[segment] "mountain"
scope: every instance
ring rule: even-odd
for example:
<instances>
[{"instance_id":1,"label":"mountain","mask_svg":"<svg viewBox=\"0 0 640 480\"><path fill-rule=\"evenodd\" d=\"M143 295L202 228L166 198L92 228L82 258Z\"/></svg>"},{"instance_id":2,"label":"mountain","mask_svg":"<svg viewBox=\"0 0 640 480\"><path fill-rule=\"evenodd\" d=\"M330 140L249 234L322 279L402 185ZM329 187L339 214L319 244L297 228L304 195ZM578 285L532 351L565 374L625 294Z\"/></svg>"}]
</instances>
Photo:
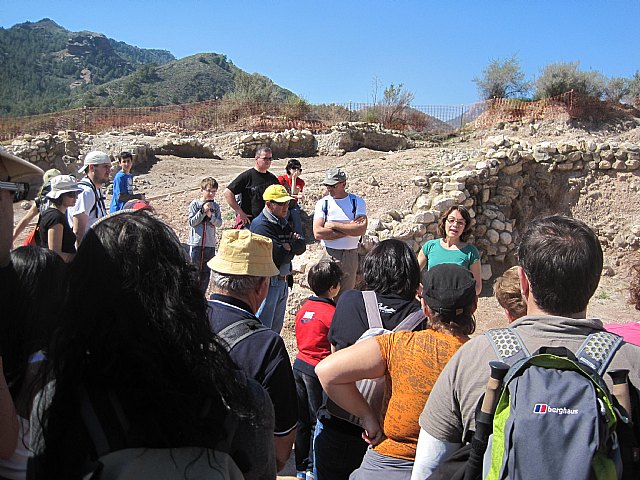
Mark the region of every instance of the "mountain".
<instances>
[{"instance_id":1,"label":"mountain","mask_svg":"<svg viewBox=\"0 0 640 480\"><path fill-rule=\"evenodd\" d=\"M37 22L28 22L16 25L8 29L0 28L0 60L3 66L0 72L0 116L21 116L55 111L80 106L111 106L124 107L161 105L194 102L228 95L235 90L237 82L244 83L247 78L262 85L267 85L274 99L286 99L294 94L274 84L267 78L257 74L250 75L237 68L224 54L202 53L178 60L167 50L143 49L109 38L102 34L88 31L70 32L50 19L44 19Z\"/></svg>"}]
</instances>

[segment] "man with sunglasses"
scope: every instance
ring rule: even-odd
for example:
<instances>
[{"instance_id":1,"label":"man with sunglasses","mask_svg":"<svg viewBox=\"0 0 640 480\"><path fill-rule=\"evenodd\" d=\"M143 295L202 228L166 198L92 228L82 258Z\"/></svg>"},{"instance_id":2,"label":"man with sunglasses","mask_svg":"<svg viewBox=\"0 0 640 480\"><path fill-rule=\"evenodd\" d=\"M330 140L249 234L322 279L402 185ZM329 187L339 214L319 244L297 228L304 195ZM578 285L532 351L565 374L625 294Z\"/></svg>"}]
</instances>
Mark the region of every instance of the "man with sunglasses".
<instances>
[{"instance_id":1,"label":"man with sunglasses","mask_svg":"<svg viewBox=\"0 0 640 480\"><path fill-rule=\"evenodd\" d=\"M339 262L344 275L341 281L341 288L336 299L345 291L354 288L359 263L357 250L360 238L366 231L368 222L366 214L366 204L363 199L346 191L347 174L341 168L333 168L328 170L322 183L327 189L328 194L316 203L313 224L314 237L325 247L326 254L330 259Z\"/></svg>"},{"instance_id":2,"label":"man with sunglasses","mask_svg":"<svg viewBox=\"0 0 640 480\"><path fill-rule=\"evenodd\" d=\"M288 277L292 271L291 261L295 255L301 255L306 249L305 241L287 222L289 202L294 199L288 193L284 186L277 184L268 186L263 195L265 206L261 213L251 222L249 229L253 232L264 236L272 240L273 260L280 273L271 277L267 296L261 305L256 314L263 324L277 333L281 331L283 325L288 294Z\"/></svg>"},{"instance_id":3,"label":"man with sunglasses","mask_svg":"<svg viewBox=\"0 0 640 480\"><path fill-rule=\"evenodd\" d=\"M268 147L265 146L257 148L255 156L255 166L237 176L227 187L223 193L224 199L236 214L236 228L242 228L248 226L261 212L265 205L263 198L263 194L270 185L278 184L278 178L272 173L268 171L271 166L272 158L272 150ZM240 196L240 203L239 203L235 196Z\"/></svg>"},{"instance_id":4,"label":"man with sunglasses","mask_svg":"<svg viewBox=\"0 0 640 480\"><path fill-rule=\"evenodd\" d=\"M3 307L3 316L15 314L6 307L12 304L8 300L14 297L13 290L16 284L15 273L10 262L10 251L12 247L12 238L14 214L13 203L25 199L29 191L29 183L17 183L16 180L24 180L30 177L37 177L42 178L44 172L33 164L10 153L0 146L0 303ZM18 440L19 428L14 406L6 381L2 364L2 350L0 341L0 458L10 458L15 451Z\"/></svg>"},{"instance_id":5,"label":"man with sunglasses","mask_svg":"<svg viewBox=\"0 0 640 480\"><path fill-rule=\"evenodd\" d=\"M78 197L76 204L67 210L67 214L69 222L77 238L77 245L79 245L86 232L97 220L107 215L108 213L102 188L109 180L111 165L111 159L106 153L99 151L90 151L85 157L83 167L78 171L87 175L78 183L82 191Z\"/></svg>"}]
</instances>

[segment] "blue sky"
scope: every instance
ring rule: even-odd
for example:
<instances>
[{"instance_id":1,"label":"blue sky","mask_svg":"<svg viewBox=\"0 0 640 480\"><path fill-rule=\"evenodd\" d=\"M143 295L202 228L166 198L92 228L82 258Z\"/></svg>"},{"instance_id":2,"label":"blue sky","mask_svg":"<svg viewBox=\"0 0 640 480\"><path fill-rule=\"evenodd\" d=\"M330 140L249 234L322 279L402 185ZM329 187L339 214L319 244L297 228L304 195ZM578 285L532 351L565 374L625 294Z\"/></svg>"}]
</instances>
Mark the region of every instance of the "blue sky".
<instances>
[{"instance_id":1,"label":"blue sky","mask_svg":"<svg viewBox=\"0 0 640 480\"><path fill-rule=\"evenodd\" d=\"M414 1L410 0L364 1L335 0L316 1L264 0L260 1L148 0L67 1L63 0L1 0L0 26L6 28L15 24L49 17L70 31L92 30L139 47L167 49L178 58L201 52L223 53L241 69L265 75L313 103L370 102L375 78L383 86L401 83L415 94L414 105L452 105L469 104L479 100L473 80L492 59L505 59L516 53L528 78L534 78L546 64L564 61L580 61L580 69L598 71L608 76L631 77L640 67L640 0L565 1L529 0L494 1L482 0Z\"/></svg>"}]
</instances>

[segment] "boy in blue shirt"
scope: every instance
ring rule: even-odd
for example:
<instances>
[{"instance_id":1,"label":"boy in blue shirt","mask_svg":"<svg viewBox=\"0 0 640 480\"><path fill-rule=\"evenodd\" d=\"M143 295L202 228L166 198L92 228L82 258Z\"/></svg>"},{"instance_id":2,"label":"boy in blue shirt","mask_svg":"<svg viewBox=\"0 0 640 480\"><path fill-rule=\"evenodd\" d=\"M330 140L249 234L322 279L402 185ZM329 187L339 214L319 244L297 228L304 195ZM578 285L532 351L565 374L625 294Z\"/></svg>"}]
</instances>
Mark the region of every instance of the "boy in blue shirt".
<instances>
[{"instance_id":1,"label":"boy in blue shirt","mask_svg":"<svg viewBox=\"0 0 640 480\"><path fill-rule=\"evenodd\" d=\"M206 263L215 256L216 236L216 227L222 226L222 218L219 204L214 199L218 189L218 183L213 177L206 177L201 182L202 197L192 201L189 207L188 223L190 227L188 242L190 260L197 266L200 276L200 285L204 295L206 292L210 278L210 270Z\"/></svg>"},{"instance_id":2,"label":"boy in blue shirt","mask_svg":"<svg viewBox=\"0 0 640 480\"><path fill-rule=\"evenodd\" d=\"M132 167L133 158L131 152L122 152L120 155L120 162L121 170L114 176L113 183L113 193L110 205L110 213L113 213L122 209L123 209L126 202L135 199L144 200L144 194L133 194L133 176L130 172Z\"/></svg>"}]
</instances>

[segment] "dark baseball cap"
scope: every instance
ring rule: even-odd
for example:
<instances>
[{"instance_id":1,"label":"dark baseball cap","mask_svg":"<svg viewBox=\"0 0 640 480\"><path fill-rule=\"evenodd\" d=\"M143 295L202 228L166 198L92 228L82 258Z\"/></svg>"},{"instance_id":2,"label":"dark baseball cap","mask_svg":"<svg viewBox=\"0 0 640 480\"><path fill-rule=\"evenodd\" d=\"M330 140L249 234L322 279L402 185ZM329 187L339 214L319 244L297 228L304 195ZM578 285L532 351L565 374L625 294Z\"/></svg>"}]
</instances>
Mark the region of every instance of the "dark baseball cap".
<instances>
[{"instance_id":1,"label":"dark baseball cap","mask_svg":"<svg viewBox=\"0 0 640 480\"><path fill-rule=\"evenodd\" d=\"M456 264L441 264L433 267L427 271L423 278L423 297L428 306L435 312L457 316L463 314L462 310L474 301L476 294L476 283L474 277L468 269Z\"/></svg>"}]
</instances>

